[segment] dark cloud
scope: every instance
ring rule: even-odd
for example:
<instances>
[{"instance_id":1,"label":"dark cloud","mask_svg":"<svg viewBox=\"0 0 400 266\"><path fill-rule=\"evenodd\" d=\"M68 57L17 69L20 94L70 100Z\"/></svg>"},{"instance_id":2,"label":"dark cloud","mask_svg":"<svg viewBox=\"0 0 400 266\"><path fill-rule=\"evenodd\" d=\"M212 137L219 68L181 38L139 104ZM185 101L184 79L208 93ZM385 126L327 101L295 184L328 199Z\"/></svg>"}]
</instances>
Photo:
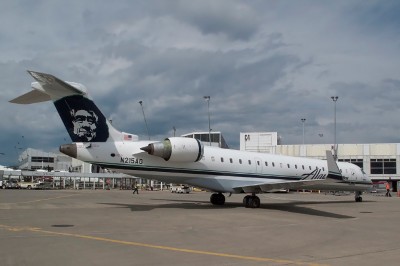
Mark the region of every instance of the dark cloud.
<instances>
[{"instance_id":1,"label":"dark cloud","mask_svg":"<svg viewBox=\"0 0 400 266\"><path fill-rule=\"evenodd\" d=\"M52 104L46 103L25 106L9 104L8 100L28 91L33 80L26 73L27 69L51 73L62 79L84 84L106 117L112 119L117 128L147 138L141 107L137 101L142 101L152 140L171 136L175 125L178 135L199 130L208 131L207 103L202 96L210 95L211 128L215 131L222 131L229 146L239 148L239 133L247 131L279 131L284 144L296 144L302 141L302 118L306 118L305 129L307 143L331 143L333 139L333 116L334 104L329 96L338 95L337 110L338 143L399 142L398 132L399 64L399 4L395 1L345 1L323 2L310 0L288 1L118 1L111 4L94 1L44 1L5 1L0 11L0 76L1 83L0 108L4 122L0 124L0 153L1 164L13 164L22 141L29 147L53 151L69 138Z\"/></svg>"}]
</instances>

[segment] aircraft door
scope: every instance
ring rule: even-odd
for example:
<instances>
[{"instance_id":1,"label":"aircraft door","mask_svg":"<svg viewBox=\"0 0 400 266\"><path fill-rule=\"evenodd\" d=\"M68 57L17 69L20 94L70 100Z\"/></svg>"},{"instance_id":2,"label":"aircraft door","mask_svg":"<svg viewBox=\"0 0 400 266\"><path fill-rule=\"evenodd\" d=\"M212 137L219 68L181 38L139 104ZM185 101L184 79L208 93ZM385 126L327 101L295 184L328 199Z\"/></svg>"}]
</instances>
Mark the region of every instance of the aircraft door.
<instances>
[{"instance_id":1,"label":"aircraft door","mask_svg":"<svg viewBox=\"0 0 400 266\"><path fill-rule=\"evenodd\" d=\"M355 169L352 168L350 169L351 179L356 181L357 179L358 181L358 175L356 173Z\"/></svg>"}]
</instances>

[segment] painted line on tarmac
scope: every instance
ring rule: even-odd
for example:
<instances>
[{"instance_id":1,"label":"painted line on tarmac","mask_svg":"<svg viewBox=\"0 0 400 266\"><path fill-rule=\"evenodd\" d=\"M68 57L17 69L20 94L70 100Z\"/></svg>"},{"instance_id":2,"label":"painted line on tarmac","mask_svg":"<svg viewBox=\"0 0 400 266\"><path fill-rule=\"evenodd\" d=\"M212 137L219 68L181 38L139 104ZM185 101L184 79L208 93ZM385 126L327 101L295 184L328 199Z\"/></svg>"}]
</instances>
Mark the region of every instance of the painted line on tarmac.
<instances>
[{"instance_id":1,"label":"painted line on tarmac","mask_svg":"<svg viewBox=\"0 0 400 266\"><path fill-rule=\"evenodd\" d=\"M4 203L1 204L21 204L34 203L44 201L54 200L57 199L69 197L76 195L80 195L78 194L71 194L62 196L47 198L35 200L20 202Z\"/></svg>"},{"instance_id":2,"label":"painted line on tarmac","mask_svg":"<svg viewBox=\"0 0 400 266\"><path fill-rule=\"evenodd\" d=\"M186 253L204 255L237 259L251 261L266 262L270 262L282 264L298 265L319 266L326 266L326 264L322 264L316 263L295 261L282 259L278 259L259 257L237 255L233 254L221 253L205 251L188 249L157 245L135 242L106 238L79 234L58 232L45 230L39 228L31 227L19 227L4 225L0 224L0 229L5 229L14 232L27 231L39 233L44 233L52 235L64 236L85 239L93 240L117 244L149 248L163 250Z\"/></svg>"}]
</instances>

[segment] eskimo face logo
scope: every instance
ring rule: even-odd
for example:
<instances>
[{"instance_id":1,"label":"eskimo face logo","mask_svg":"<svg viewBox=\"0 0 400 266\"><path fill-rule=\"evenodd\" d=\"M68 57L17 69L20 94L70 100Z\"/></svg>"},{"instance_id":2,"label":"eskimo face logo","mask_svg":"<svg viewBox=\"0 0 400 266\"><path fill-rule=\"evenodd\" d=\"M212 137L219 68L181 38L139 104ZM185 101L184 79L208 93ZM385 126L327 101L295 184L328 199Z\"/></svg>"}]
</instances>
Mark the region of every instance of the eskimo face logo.
<instances>
[{"instance_id":1,"label":"eskimo face logo","mask_svg":"<svg viewBox=\"0 0 400 266\"><path fill-rule=\"evenodd\" d=\"M98 117L95 112L94 112L90 110L80 110L74 111L76 110L72 109L71 112L73 127L73 133L79 137L85 139L89 142L93 140L96 136L96 132L98 120Z\"/></svg>"},{"instance_id":2,"label":"eskimo face logo","mask_svg":"<svg viewBox=\"0 0 400 266\"><path fill-rule=\"evenodd\" d=\"M73 95L62 98L54 103L62 119L64 124L68 131L73 142L106 142L109 136L109 129L105 117L93 102L89 99L80 95Z\"/></svg>"}]
</instances>

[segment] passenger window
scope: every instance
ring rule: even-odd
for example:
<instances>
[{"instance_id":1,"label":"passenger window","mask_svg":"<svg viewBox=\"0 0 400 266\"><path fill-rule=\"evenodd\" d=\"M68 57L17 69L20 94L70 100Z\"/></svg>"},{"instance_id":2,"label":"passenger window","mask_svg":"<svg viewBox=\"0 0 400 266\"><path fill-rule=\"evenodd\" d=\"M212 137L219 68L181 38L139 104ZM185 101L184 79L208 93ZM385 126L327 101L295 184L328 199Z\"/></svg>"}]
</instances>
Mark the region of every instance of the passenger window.
<instances>
[{"instance_id":1,"label":"passenger window","mask_svg":"<svg viewBox=\"0 0 400 266\"><path fill-rule=\"evenodd\" d=\"M258 161L257 160L257 165L260 166L260 162Z\"/></svg>"},{"instance_id":2,"label":"passenger window","mask_svg":"<svg viewBox=\"0 0 400 266\"><path fill-rule=\"evenodd\" d=\"M268 162L265 162L265 166L268 166Z\"/></svg>"},{"instance_id":3,"label":"passenger window","mask_svg":"<svg viewBox=\"0 0 400 266\"><path fill-rule=\"evenodd\" d=\"M221 157L221 161L223 164L224 160L223 157Z\"/></svg>"},{"instance_id":4,"label":"passenger window","mask_svg":"<svg viewBox=\"0 0 400 266\"><path fill-rule=\"evenodd\" d=\"M297 165L295 165L295 169L297 169Z\"/></svg>"},{"instance_id":5,"label":"passenger window","mask_svg":"<svg viewBox=\"0 0 400 266\"><path fill-rule=\"evenodd\" d=\"M233 159L231 157L230 159L230 163L233 163Z\"/></svg>"},{"instance_id":6,"label":"passenger window","mask_svg":"<svg viewBox=\"0 0 400 266\"><path fill-rule=\"evenodd\" d=\"M305 168L303 164L302 167L303 171Z\"/></svg>"},{"instance_id":7,"label":"passenger window","mask_svg":"<svg viewBox=\"0 0 400 266\"><path fill-rule=\"evenodd\" d=\"M242 164L242 159L239 159L239 163Z\"/></svg>"},{"instance_id":8,"label":"passenger window","mask_svg":"<svg viewBox=\"0 0 400 266\"><path fill-rule=\"evenodd\" d=\"M275 163L273 162L272 161L272 166L275 167Z\"/></svg>"},{"instance_id":9,"label":"passenger window","mask_svg":"<svg viewBox=\"0 0 400 266\"><path fill-rule=\"evenodd\" d=\"M311 166L309 166L309 170L311 170Z\"/></svg>"},{"instance_id":10,"label":"passenger window","mask_svg":"<svg viewBox=\"0 0 400 266\"><path fill-rule=\"evenodd\" d=\"M248 164L251 165L251 160L248 160Z\"/></svg>"},{"instance_id":11,"label":"passenger window","mask_svg":"<svg viewBox=\"0 0 400 266\"><path fill-rule=\"evenodd\" d=\"M290 164L287 164L287 167L290 168Z\"/></svg>"},{"instance_id":12,"label":"passenger window","mask_svg":"<svg viewBox=\"0 0 400 266\"><path fill-rule=\"evenodd\" d=\"M211 158L212 162L215 162L215 157L213 155Z\"/></svg>"}]
</instances>

